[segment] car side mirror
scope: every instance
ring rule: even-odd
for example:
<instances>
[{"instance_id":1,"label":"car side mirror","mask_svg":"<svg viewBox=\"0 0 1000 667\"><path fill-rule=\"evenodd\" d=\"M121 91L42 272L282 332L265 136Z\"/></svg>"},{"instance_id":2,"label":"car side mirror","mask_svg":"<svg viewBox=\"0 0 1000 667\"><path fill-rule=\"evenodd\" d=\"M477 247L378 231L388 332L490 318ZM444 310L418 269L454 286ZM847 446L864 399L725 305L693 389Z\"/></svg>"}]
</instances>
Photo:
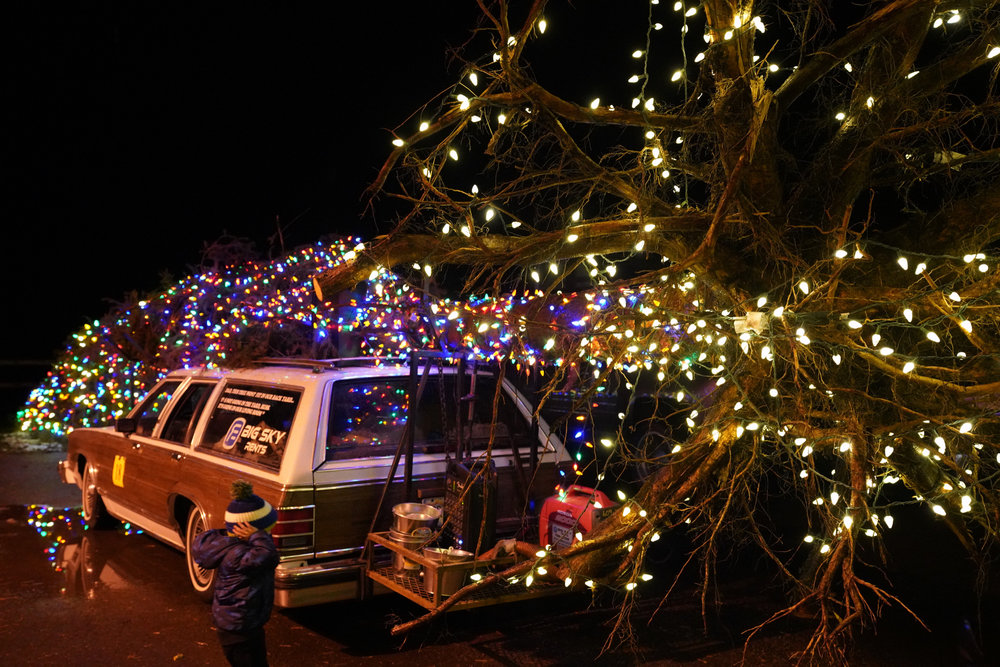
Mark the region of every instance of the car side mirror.
<instances>
[{"instance_id":1,"label":"car side mirror","mask_svg":"<svg viewBox=\"0 0 1000 667\"><path fill-rule=\"evenodd\" d=\"M137 428L137 419L135 418L122 417L115 420L115 430L128 436L136 432Z\"/></svg>"}]
</instances>

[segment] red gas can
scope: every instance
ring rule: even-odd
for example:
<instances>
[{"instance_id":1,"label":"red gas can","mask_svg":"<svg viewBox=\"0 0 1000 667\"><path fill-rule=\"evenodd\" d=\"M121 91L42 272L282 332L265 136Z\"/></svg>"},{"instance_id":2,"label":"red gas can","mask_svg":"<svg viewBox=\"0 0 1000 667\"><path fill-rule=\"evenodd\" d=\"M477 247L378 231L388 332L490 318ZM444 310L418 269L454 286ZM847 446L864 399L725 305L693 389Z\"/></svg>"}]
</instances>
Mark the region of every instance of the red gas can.
<instances>
[{"instance_id":1,"label":"red gas can","mask_svg":"<svg viewBox=\"0 0 1000 667\"><path fill-rule=\"evenodd\" d=\"M572 485L566 491L546 499L541 510L539 537L543 545L547 544L556 549L564 548L576 541L576 533L586 534L613 512L617 504L612 502L605 493L585 486Z\"/></svg>"}]
</instances>

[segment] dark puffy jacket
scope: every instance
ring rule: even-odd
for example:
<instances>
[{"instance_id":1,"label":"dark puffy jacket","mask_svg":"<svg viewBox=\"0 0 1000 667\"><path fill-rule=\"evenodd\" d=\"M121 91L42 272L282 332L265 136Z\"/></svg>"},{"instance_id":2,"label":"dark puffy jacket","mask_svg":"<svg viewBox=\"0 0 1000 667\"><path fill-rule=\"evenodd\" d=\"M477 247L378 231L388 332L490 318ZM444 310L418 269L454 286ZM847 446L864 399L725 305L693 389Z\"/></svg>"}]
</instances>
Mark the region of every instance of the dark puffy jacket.
<instances>
[{"instance_id":1,"label":"dark puffy jacket","mask_svg":"<svg viewBox=\"0 0 1000 667\"><path fill-rule=\"evenodd\" d=\"M212 609L213 619L218 628L232 632L248 632L264 625L268 619L272 610L274 594L274 570L280 560L272 538L267 532L258 531L244 541L229 535L222 528L203 532L196 536L192 546L192 557L203 568L217 570Z\"/></svg>"}]
</instances>

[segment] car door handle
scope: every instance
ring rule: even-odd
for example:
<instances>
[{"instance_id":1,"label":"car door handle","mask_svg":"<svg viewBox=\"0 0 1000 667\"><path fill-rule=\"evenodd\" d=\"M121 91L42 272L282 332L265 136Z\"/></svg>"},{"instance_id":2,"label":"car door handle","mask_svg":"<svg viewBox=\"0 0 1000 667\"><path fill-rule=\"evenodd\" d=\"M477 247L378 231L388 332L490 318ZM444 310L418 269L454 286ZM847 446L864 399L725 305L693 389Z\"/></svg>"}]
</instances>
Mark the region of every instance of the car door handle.
<instances>
[{"instance_id":1,"label":"car door handle","mask_svg":"<svg viewBox=\"0 0 1000 667\"><path fill-rule=\"evenodd\" d=\"M178 461L182 460L183 456L180 452L176 452L171 455L171 456L173 460Z\"/></svg>"},{"instance_id":2,"label":"car door handle","mask_svg":"<svg viewBox=\"0 0 1000 667\"><path fill-rule=\"evenodd\" d=\"M135 442L133 444L132 442L132 447L134 450L138 450L141 449L141 443Z\"/></svg>"}]
</instances>

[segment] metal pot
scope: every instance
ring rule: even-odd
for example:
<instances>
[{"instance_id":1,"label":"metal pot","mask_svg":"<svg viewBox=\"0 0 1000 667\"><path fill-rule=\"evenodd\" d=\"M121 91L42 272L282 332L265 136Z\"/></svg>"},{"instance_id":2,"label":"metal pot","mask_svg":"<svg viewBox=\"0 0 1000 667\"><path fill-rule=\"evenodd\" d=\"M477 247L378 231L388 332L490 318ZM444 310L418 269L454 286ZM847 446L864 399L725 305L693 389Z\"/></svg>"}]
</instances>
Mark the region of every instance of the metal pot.
<instances>
[{"instance_id":1,"label":"metal pot","mask_svg":"<svg viewBox=\"0 0 1000 667\"><path fill-rule=\"evenodd\" d=\"M390 529L389 536L392 541L411 551L419 549L430 540L432 533L428 527L415 529L412 533L402 533ZM403 553L393 551L393 566L396 571L409 574L417 574L421 569L421 564L407 559Z\"/></svg>"},{"instance_id":2,"label":"metal pot","mask_svg":"<svg viewBox=\"0 0 1000 667\"><path fill-rule=\"evenodd\" d=\"M440 597L446 597L461 589L474 565L473 554L467 551L448 548L424 547L423 552L424 557L434 563L423 567L424 588L430 595L434 596L440 578ZM438 576L438 569L440 565L453 565L459 563L467 564L466 566L447 569Z\"/></svg>"},{"instance_id":3,"label":"metal pot","mask_svg":"<svg viewBox=\"0 0 1000 667\"><path fill-rule=\"evenodd\" d=\"M393 506L393 521L392 530L398 533L410 535L421 529L435 530L436 524L441 516L441 511L435 507L421 503L404 503Z\"/></svg>"}]
</instances>

